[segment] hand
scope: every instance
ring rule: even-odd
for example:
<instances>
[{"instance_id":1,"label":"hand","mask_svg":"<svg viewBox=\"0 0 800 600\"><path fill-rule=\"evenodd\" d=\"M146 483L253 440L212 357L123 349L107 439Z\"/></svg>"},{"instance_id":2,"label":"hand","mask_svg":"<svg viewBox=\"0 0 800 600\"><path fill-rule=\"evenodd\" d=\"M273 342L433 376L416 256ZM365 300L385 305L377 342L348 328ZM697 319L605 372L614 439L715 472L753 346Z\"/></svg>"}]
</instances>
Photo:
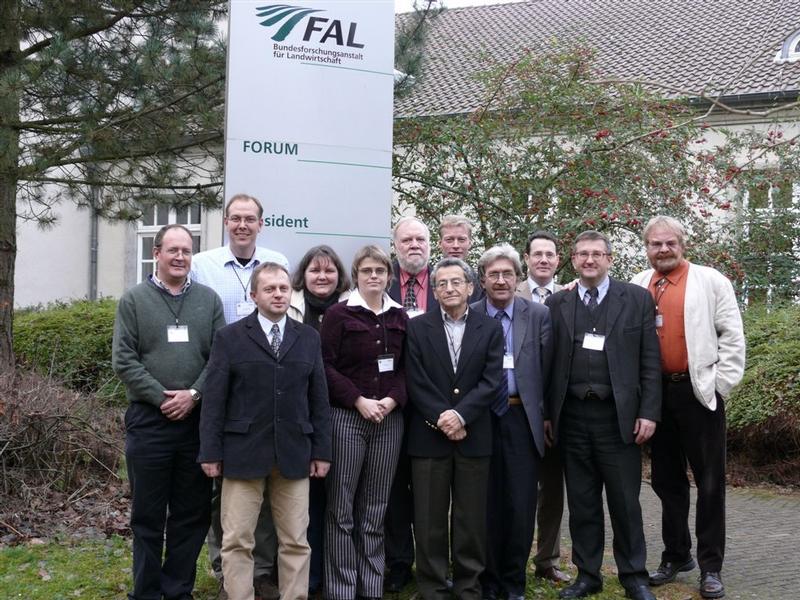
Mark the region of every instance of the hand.
<instances>
[{"instance_id":1,"label":"hand","mask_svg":"<svg viewBox=\"0 0 800 600\"><path fill-rule=\"evenodd\" d=\"M377 401L377 402L381 409L384 417L390 413L398 406L397 402L390 397L386 397Z\"/></svg>"},{"instance_id":2,"label":"hand","mask_svg":"<svg viewBox=\"0 0 800 600\"><path fill-rule=\"evenodd\" d=\"M201 467L206 476L210 478L214 478L222 476L222 461L215 462L201 463Z\"/></svg>"},{"instance_id":3,"label":"hand","mask_svg":"<svg viewBox=\"0 0 800 600\"><path fill-rule=\"evenodd\" d=\"M547 447L553 447L554 443L552 421L548 419L544 421L544 429L545 443Z\"/></svg>"},{"instance_id":4,"label":"hand","mask_svg":"<svg viewBox=\"0 0 800 600\"><path fill-rule=\"evenodd\" d=\"M567 291L571 291L578 285L579 281L577 278L563 285L563 289Z\"/></svg>"},{"instance_id":5,"label":"hand","mask_svg":"<svg viewBox=\"0 0 800 600\"><path fill-rule=\"evenodd\" d=\"M160 409L163 415L173 421L185 419L195 407L195 403L189 390L164 390L165 401L161 404Z\"/></svg>"},{"instance_id":6,"label":"hand","mask_svg":"<svg viewBox=\"0 0 800 600\"><path fill-rule=\"evenodd\" d=\"M359 396L355 403L356 408L364 419L376 423L380 423L383 419L384 415L383 412L383 408L379 405L379 401L373 399L369 399Z\"/></svg>"},{"instance_id":7,"label":"hand","mask_svg":"<svg viewBox=\"0 0 800 600\"><path fill-rule=\"evenodd\" d=\"M467 435L466 428L462 427L451 434L446 435L450 441L460 441L466 438Z\"/></svg>"},{"instance_id":8,"label":"hand","mask_svg":"<svg viewBox=\"0 0 800 600\"><path fill-rule=\"evenodd\" d=\"M449 409L441 413L437 422L437 426L445 435L449 436L458 430L463 428L462 422L457 413L453 409Z\"/></svg>"},{"instance_id":9,"label":"hand","mask_svg":"<svg viewBox=\"0 0 800 600\"><path fill-rule=\"evenodd\" d=\"M324 478L329 471L331 463L327 461L317 460L312 460L310 464L310 477L319 478Z\"/></svg>"},{"instance_id":10,"label":"hand","mask_svg":"<svg viewBox=\"0 0 800 600\"><path fill-rule=\"evenodd\" d=\"M654 434L656 428L656 424L654 421L642 418L636 418L635 425L633 432L635 436L635 442L638 446L644 443Z\"/></svg>"}]
</instances>

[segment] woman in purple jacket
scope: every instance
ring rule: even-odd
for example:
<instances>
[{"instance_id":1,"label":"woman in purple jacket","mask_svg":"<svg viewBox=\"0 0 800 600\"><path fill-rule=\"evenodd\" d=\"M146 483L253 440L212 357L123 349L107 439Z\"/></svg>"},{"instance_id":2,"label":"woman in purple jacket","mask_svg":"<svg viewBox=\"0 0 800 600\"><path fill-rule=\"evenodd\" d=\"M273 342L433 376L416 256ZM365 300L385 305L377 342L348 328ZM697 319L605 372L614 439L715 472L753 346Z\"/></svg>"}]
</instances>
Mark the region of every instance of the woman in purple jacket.
<instances>
[{"instance_id":1,"label":"woman in purple jacket","mask_svg":"<svg viewBox=\"0 0 800 600\"><path fill-rule=\"evenodd\" d=\"M390 299L386 291L392 275L391 260L379 246L366 246L355 254L351 273L357 287L347 300L328 309L321 327L322 350L332 409L333 444L333 463L327 478L328 506L326 516L325 598L329 600L377 599L382 597L384 562L384 517L403 436L403 418L400 410L406 401L403 347L408 318L400 305Z\"/></svg>"}]
</instances>

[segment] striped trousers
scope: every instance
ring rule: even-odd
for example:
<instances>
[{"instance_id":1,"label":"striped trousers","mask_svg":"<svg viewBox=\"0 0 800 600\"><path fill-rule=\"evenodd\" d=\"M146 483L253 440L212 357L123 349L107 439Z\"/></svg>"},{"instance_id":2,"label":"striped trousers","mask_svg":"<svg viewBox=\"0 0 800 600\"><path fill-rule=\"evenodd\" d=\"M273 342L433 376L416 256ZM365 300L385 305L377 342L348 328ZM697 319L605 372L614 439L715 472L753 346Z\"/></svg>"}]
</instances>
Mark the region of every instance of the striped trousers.
<instances>
[{"instance_id":1,"label":"striped trousers","mask_svg":"<svg viewBox=\"0 0 800 600\"><path fill-rule=\"evenodd\" d=\"M330 600L353 600L356 596L379 597L383 596L384 552L384 519L392 483L400 452L404 425L402 412L397 408L380 423L368 422L354 409L332 408L333 458L331 469L326 478L328 502L325 523L325 545L324 570L325 599Z\"/></svg>"}]
</instances>

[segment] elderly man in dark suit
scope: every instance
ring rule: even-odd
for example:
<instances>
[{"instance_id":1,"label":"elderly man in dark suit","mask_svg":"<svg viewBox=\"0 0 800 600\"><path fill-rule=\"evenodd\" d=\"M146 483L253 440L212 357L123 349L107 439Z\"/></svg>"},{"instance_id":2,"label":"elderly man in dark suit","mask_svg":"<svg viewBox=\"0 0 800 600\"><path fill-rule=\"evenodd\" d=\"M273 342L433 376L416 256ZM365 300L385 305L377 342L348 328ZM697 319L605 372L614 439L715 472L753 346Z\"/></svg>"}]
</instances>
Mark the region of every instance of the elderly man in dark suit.
<instances>
[{"instance_id":1,"label":"elderly man in dark suit","mask_svg":"<svg viewBox=\"0 0 800 600\"><path fill-rule=\"evenodd\" d=\"M286 317L291 291L289 276L283 265L262 262L253 272L250 295L257 307L251 315L220 330L212 348L200 421L201 445L198 460L208 477L223 477L221 509L223 536L221 555L225 589L231 600L254 600L253 561L254 534L266 485L279 541L278 559L279 589L282 598L307 598L310 550L306 537L308 523L309 477L324 477L329 469L331 457L330 411L319 336L312 328Z\"/></svg>"},{"instance_id":2,"label":"elderly man in dark suit","mask_svg":"<svg viewBox=\"0 0 800 600\"><path fill-rule=\"evenodd\" d=\"M492 411L493 441L488 500L488 543L487 566L481 578L483 598L489 600L504 596L510 600L524 600L527 561L531 551L536 520L537 489L540 462L545 450L543 422L543 395L551 357L550 318L548 309L543 305L515 296L516 283L522 275L520 256L508 243L488 249L478 261L478 273L486 295L484 299L470 305L472 309L498 320L503 328L505 345L504 374Z\"/></svg>"},{"instance_id":3,"label":"elderly man in dark suit","mask_svg":"<svg viewBox=\"0 0 800 600\"><path fill-rule=\"evenodd\" d=\"M429 312L409 321L407 333L407 391L410 405L408 448L411 457L414 500L418 587L423 600L443 600L451 597L447 579L450 555L453 562L453 592L459 599L480 600L479 576L485 567L487 486L492 445L490 408L496 399L502 375L503 333L499 321L468 307L467 300L473 289L469 267L459 259L448 258L439 262L431 273L432 282L441 310Z\"/></svg>"},{"instance_id":4,"label":"elderly man in dark suit","mask_svg":"<svg viewBox=\"0 0 800 600\"><path fill-rule=\"evenodd\" d=\"M573 547L573 560L579 571L576 582L559 593L560 598L579 598L598 593L602 588L601 568L604 542L603 488L606 494L613 531L613 546L619 577L628 597L637 600L656 600L648 588L648 574L645 568L646 549L639 498L641 482L641 445L651 437L660 418L661 400L660 351L655 329L655 308L651 295L640 287L610 279L607 273L613 260L611 245L607 237L597 231L585 231L576 237L571 262L580 278L573 290L559 292L548 299L553 327L554 345L553 371L548 390L548 420L545 424L546 434L554 436L563 453Z\"/></svg>"}]
</instances>

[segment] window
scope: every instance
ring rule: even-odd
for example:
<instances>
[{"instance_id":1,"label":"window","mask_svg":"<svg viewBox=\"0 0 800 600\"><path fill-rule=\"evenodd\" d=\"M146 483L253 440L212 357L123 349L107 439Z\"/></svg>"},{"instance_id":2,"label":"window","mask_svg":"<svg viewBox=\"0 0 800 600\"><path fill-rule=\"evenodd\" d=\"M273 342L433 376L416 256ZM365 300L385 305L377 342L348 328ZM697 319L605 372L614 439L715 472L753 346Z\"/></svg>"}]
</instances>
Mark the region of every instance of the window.
<instances>
[{"instance_id":1,"label":"window","mask_svg":"<svg viewBox=\"0 0 800 600\"><path fill-rule=\"evenodd\" d=\"M774 59L774 62L780 64L788 62L790 63L800 61L800 30L788 37L777 53Z\"/></svg>"},{"instance_id":2,"label":"window","mask_svg":"<svg viewBox=\"0 0 800 600\"><path fill-rule=\"evenodd\" d=\"M199 252L200 248L201 220L201 210L199 205L193 205L178 207L166 203L145 207L137 229L137 282L143 281L154 271L153 244L155 236L161 227L168 224L180 224L186 226L192 234L193 240L193 252Z\"/></svg>"}]
</instances>

